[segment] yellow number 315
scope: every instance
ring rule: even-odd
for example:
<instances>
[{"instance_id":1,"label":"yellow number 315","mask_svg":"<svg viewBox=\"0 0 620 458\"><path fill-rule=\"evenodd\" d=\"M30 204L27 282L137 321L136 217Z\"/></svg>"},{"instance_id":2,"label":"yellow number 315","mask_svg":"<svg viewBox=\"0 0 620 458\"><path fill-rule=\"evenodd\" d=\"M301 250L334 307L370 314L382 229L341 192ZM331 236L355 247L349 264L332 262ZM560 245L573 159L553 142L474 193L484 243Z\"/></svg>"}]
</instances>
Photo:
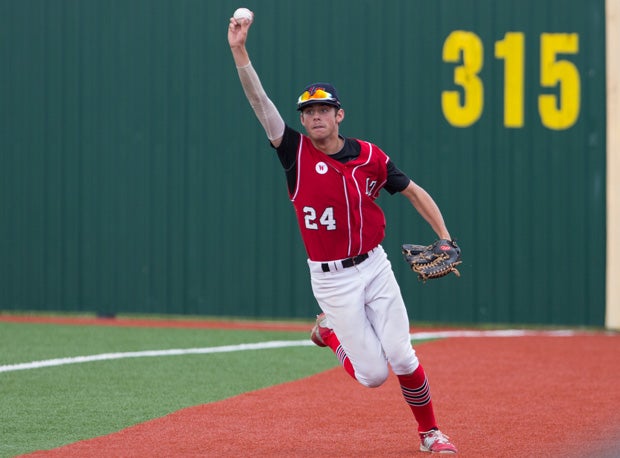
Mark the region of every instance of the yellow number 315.
<instances>
[{"instance_id":1,"label":"yellow number 315","mask_svg":"<svg viewBox=\"0 0 620 458\"><path fill-rule=\"evenodd\" d=\"M538 106L542 124L549 129L561 130L570 128L578 119L580 110L580 77L576 66L570 61L558 59L558 54L577 54L579 50L579 38L577 34L552 33L542 33L540 41L540 85L544 88L557 88L557 94L541 94L538 98ZM461 64L454 68L454 83L462 89L442 91L442 108L445 117L450 124L457 127L468 127L475 123L482 114L484 106L484 86L479 74L483 67L484 53L482 42L475 33L464 31L453 31L444 42L442 61ZM525 56L524 45L525 41L524 34L520 32L507 32L502 40L495 42L495 57L504 60L504 126L512 128L524 127L524 64Z\"/></svg>"}]
</instances>

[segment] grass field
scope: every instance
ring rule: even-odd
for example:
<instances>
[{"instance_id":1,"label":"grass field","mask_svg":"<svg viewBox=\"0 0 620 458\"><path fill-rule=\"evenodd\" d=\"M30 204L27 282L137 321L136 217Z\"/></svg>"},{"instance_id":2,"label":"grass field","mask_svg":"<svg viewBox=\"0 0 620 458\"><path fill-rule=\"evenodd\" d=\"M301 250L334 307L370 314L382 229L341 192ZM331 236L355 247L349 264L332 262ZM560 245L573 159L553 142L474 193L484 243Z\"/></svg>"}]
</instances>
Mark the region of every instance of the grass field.
<instances>
[{"instance_id":1,"label":"grass field","mask_svg":"<svg viewBox=\"0 0 620 458\"><path fill-rule=\"evenodd\" d=\"M9 457L37 450L48 449L87 438L103 435L154 418L160 417L185 407L214 402L245 392L305 377L335 366L337 362L330 352L316 351L315 347L291 347L208 354L129 358L13 371L0 373L0 457ZM307 340L308 332L195 329L147 328L10 323L0 322L0 366L59 358L92 355L115 352L200 348L283 340Z\"/></svg>"},{"instance_id":2,"label":"grass field","mask_svg":"<svg viewBox=\"0 0 620 458\"><path fill-rule=\"evenodd\" d=\"M287 457L325 456L356 457L408 456L418 448L410 411L403 402L396 377L390 377L382 387L367 391L339 369L332 351L316 348L308 340L309 323L291 323L145 319L112 320L0 315L0 458L35 452L32 457L59 458L226 456ZM433 399L441 425L455 442L461 457L533 456L602 457L620 456L619 375L620 334L598 330L550 330L509 332L495 330L476 332L414 332L414 343L432 383ZM74 360L79 356L109 359L89 362ZM62 364L51 367L38 367L40 362ZM439 339L419 346L429 337Z\"/></svg>"}]
</instances>

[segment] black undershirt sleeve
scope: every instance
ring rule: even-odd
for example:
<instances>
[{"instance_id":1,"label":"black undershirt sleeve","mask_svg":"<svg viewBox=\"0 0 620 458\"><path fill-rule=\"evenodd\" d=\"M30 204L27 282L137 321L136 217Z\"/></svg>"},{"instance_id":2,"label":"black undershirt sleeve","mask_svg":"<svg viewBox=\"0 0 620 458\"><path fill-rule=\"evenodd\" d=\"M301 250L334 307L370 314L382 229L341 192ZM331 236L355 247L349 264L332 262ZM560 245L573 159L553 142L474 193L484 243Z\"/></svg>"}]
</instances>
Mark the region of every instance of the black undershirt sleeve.
<instances>
[{"instance_id":1,"label":"black undershirt sleeve","mask_svg":"<svg viewBox=\"0 0 620 458\"><path fill-rule=\"evenodd\" d=\"M409 185L410 179L406 174L396 167L392 161L390 160L387 165L387 170L388 176L386 184L384 188L388 193L393 194L401 192Z\"/></svg>"}]
</instances>

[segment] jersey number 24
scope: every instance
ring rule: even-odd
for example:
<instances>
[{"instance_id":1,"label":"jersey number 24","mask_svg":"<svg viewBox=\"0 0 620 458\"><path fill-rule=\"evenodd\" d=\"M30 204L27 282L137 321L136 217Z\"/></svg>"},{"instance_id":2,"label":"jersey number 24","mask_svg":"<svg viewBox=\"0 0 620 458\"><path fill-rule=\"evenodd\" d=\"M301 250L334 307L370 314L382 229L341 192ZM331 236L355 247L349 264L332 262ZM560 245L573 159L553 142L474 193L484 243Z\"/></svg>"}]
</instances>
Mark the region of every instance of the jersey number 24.
<instances>
[{"instance_id":1,"label":"jersey number 24","mask_svg":"<svg viewBox=\"0 0 620 458\"><path fill-rule=\"evenodd\" d=\"M336 221L334 215L333 207L327 207L318 219L318 222L328 230L336 230ZM318 230L319 226L317 223L317 211L313 207L305 206L303 209L304 214L305 226L308 229L314 230Z\"/></svg>"}]
</instances>

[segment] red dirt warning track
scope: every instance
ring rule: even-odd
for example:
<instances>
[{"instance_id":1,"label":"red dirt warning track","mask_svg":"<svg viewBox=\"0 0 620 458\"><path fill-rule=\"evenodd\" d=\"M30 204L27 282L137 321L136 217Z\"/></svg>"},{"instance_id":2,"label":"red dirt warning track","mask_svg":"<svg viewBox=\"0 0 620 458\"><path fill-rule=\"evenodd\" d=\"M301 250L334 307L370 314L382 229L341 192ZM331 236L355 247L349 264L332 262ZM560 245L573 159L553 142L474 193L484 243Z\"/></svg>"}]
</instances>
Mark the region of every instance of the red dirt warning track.
<instances>
[{"instance_id":1,"label":"red dirt warning track","mask_svg":"<svg viewBox=\"0 0 620 458\"><path fill-rule=\"evenodd\" d=\"M439 424L459 449L459 457L620 457L620 335L588 334L569 337L532 336L517 337L452 338L418 345L417 350L429 378ZM402 399L394 375L382 388L370 389L360 386L338 368L302 380L244 394L227 400L180 410L167 416L134 426L113 434L27 455L31 457L294 457L383 457L430 456L419 451L412 414Z\"/></svg>"}]
</instances>

